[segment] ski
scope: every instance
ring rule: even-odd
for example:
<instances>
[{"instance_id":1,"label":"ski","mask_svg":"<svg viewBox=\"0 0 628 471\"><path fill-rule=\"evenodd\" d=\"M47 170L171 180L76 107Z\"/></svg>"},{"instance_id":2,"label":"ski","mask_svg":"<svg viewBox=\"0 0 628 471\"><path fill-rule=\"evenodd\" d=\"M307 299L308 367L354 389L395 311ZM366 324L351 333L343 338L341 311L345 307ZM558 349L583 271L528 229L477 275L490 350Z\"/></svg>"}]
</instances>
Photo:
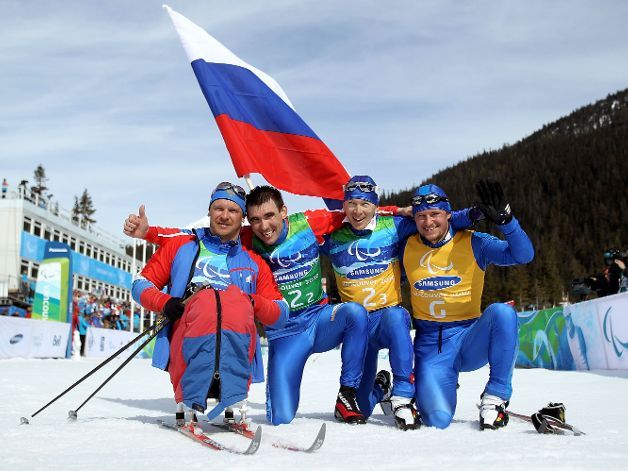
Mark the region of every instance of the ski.
<instances>
[{"instance_id":1,"label":"ski","mask_svg":"<svg viewBox=\"0 0 628 471\"><path fill-rule=\"evenodd\" d=\"M567 431L571 432L575 436L586 435L585 433L574 426L556 419L556 418L549 415L542 415L542 417L552 429L550 433L563 434ZM508 410L507 412L509 416L529 423L533 423L532 417L527 415L522 414Z\"/></svg>"},{"instance_id":2,"label":"ski","mask_svg":"<svg viewBox=\"0 0 628 471\"><path fill-rule=\"evenodd\" d=\"M257 452L261 444L262 428L258 426L255 432L248 430L251 434L248 438L252 439L246 450L242 450L231 447L219 442L202 431L199 432L200 429L188 424L184 426L180 427L176 425L162 421L158 421L159 425L170 430L176 431L204 446L216 450L224 451L235 454L246 455L251 455Z\"/></svg>"},{"instance_id":3,"label":"ski","mask_svg":"<svg viewBox=\"0 0 628 471\"><path fill-rule=\"evenodd\" d=\"M323 422L312 444L308 447L303 447L278 441L273 441L272 446L276 448L297 452L312 453L321 448L324 442L326 434L326 424ZM212 426L239 434L251 439L253 439L254 433L246 424L237 424L219 423L207 422Z\"/></svg>"}]
</instances>

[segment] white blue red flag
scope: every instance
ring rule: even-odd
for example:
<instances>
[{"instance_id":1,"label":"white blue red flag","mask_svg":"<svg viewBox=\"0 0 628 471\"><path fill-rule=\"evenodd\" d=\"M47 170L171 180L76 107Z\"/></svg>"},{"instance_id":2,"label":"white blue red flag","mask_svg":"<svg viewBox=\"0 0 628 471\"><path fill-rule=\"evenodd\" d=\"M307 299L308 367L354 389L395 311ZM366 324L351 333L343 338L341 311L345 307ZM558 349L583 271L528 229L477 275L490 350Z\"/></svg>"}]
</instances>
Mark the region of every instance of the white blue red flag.
<instances>
[{"instance_id":1,"label":"white blue red flag","mask_svg":"<svg viewBox=\"0 0 628 471\"><path fill-rule=\"evenodd\" d=\"M204 95L212 111L231 157L237 175L241 177L250 173L259 173L273 186L293 193L335 199L343 199L342 185L348 181L349 175L337 158L295 111L286 94L273 78L242 60L209 34L180 14L164 5L178 33Z\"/></svg>"}]
</instances>

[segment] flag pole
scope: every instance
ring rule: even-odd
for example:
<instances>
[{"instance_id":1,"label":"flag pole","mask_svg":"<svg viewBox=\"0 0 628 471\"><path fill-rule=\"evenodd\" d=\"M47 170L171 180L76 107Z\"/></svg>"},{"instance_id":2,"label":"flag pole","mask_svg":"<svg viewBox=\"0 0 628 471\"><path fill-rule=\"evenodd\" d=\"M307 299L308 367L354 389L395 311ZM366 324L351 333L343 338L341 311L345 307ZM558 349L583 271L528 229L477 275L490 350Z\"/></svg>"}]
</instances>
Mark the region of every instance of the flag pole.
<instances>
[{"instance_id":1,"label":"flag pole","mask_svg":"<svg viewBox=\"0 0 628 471\"><path fill-rule=\"evenodd\" d=\"M247 174L243 176L243 177L247 184L249 188L249 191L253 190L254 186L252 181L250 177L250 174Z\"/></svg>"}]
</instances>

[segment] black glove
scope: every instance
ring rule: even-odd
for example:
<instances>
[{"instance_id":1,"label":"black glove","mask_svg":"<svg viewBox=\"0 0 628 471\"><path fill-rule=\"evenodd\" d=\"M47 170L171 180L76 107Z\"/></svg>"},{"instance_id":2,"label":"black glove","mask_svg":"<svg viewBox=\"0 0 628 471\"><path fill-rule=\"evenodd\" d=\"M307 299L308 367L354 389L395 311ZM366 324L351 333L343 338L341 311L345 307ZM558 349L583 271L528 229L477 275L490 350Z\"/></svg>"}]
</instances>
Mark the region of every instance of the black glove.
<instances>
[{"instance_id":1,"label":"black glove","mask_svg":"<svg viewBox=\"0 0 628 471\"><path fill-rule=\"evenodd\" d=\"M487 180L481 180L475 185L481 201L475 205L483 212L487 219L498 225L506 224L512 220L511 208L504 196L503 190L499 182Z\"/></svg>"},{"instance_id":2,"label":"black glove","mask_svg":"<svg viewBox=\"0 0 628 471\"><path fill-rule=\"evenodd\" d=\"M173 322L181 318L184 312L184 306L182 303L182 298L177 297L173 297L167 301L163 309L162 314L166 317L172 322Z\"/></svg>"},{"instance_id":3,"label":"black glove","mask_svg":"<svg viewBox=\"0 0 628 471\"><path fill-rule=\"evenodd\" d=\"M473 226L477 222L485 219L485 215L481 209L482 208L478 207L478 203L476 203L476 204L470 207L468 212L468 216Z\"/></svg>"}]
</instances>

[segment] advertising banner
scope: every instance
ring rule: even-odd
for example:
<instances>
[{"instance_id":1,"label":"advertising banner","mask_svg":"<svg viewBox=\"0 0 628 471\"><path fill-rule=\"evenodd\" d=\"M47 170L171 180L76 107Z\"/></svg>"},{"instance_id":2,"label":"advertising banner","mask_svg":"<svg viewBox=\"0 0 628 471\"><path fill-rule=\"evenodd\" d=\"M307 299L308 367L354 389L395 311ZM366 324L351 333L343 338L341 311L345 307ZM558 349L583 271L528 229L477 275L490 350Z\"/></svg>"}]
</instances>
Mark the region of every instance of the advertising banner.
<instances>
[{"instance_id":1,"label":"advertising banner","mask_svg":"<svg viewBox=\"0 0 628 471\"><path fill-rule=\"evenodd\" d=\"M0 319L0 359L19 357L24 358L66 358L66 350L70 333L70 323L47 322L42 320L27 319L16 317L2 317Z\"/></svg>"},{"instance_id":2,"label":"advertising banner","mask_svg":"<svg viewBox=\"0 0 628 471\"><path fill-rule=\"evenodd\" d=\"M125 331L100 328L89 327L86 336L86 341L85 356L90 357L98 357L105 358L110 356L138 335ZM126 359L144 340L138 340L135 345L130 347L119 356ZM141 353L137 358L149 358L152 354L152 341Z\"/></svg>"},{"instance_id":3,"label":"advertising banner","mask_svg":"<svg viewBox=\"0 0 628 471\"><path fill-rule=\"evenodd\" d=\"M517 359L517 367L539 367L552 369L573 370L610 369L628 370L628 293L620 293L575 304L567 305L563 308L553 308L548 310L523 312L518 313L520 347Z\"/></svg>"},{"instance_id":4,"label":"advertising banner","mask_svg":"<svg viewBox=\"0 0 628 471\"><path fill-rule=\"evenodd\" d=\"M70 247L66 244L54 241L50 241L45 243L43 258L38 271L32 314L32 318L62 322L70 322L72 317L71 307L72 288L72 276L71 253Z\"/></svg>"},{"instance_id":5,"label":"advertising banner","mask_svg":"<svg viewBox=\"0 0 628 471\"><path fill-rule=\"evenodd\" d=\"M132 283L132 275L126 271L99 261L71 250L72 268L74 273L88 277L127 289L131 289ZM20 257L29 259L39 263L44 259L45 248L47 241L26 232L22 232Z\"/></svg>"},{"instance_id":6,"label":"advertising banner","mask_svg":"<svg viewBox=\"0 0 628 471\"><path fill-rule=\"evenodd\" d=\"M517 361L517 366L528 367L539 367L551 369L571 370L575 369L574 360L565 334L566 324L563 314L562 307L558 307L539 311L531 311L518 313L519 323L519 351Z\"/></svg>"},{"instance_id":7,"label":"advertising banner","mask_svg":"<svg viewBox=\"0 0 628 471\"><path fill-rule=\"evenodd\" d=\"M569 344L573 354L579 358L578 369L617 369L628 370L628 292L614 295L566 306L564 312L565 319L571 324L574 334L570 339Z\"/></svg>"}]
</instances>

